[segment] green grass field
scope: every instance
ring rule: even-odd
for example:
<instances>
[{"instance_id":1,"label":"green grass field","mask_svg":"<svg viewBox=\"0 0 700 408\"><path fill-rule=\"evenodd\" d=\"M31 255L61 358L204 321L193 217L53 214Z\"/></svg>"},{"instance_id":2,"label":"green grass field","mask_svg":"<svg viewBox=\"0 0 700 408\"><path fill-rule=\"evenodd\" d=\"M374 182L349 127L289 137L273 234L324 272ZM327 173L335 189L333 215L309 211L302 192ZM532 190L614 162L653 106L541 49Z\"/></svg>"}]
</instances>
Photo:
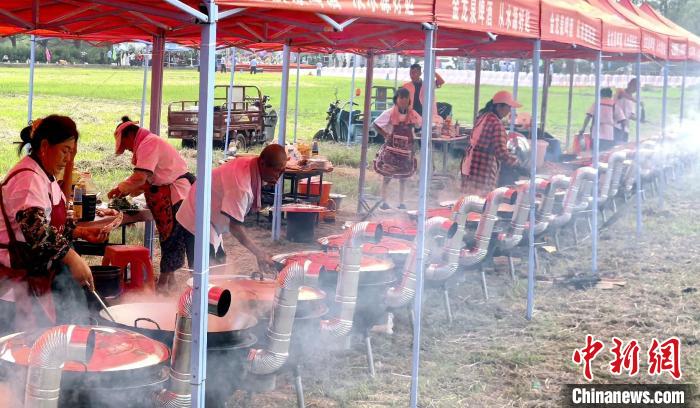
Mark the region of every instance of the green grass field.
<instances>
[{"instance_id":1,"label":"green grass field","mask_svg":"<svg viewBox=\"0 0 700 408\"><path fill-rule=\"evenodd\" d=\"M142 69L122 69L39 66L35 74L34 118L56 113L69 115L75 119L81 132L79 161L86 167L97 173L101 188L106 188L129 171L128 159L114 158L112 133L117 121L124 113L135 119L139 117L143 74ZM27 120L28 71L26 67L1 67L0 72L0 137L4 142L0 148L0 172L5 172L16 160L15 144L20 130ZM350 92L350 78L302 76L300 80L299 108L297 138L308 141L317 130L325 126L325 113L329 103L335 99L336 91L340 100L346 100ZM167 134L167 103L180 100L195 100L198 96L198 73L193 70L165 70L163 104L161 123L161 134ZM437 100L452 103L455 119L463 123L470 123L473 110L473 86L447 84L436 91ZM553 87L550 92L549 110L547 117L547 130L564 140L566 136L567 106L567 88ZM266 73L253 76L247 73L236 73L236 83L259 86L263 93L271 96L274 109L279 110L281 86L281 74ZM647 132L654 132L660 122L660 89L645 89L642 96L646 103L648 124L643 129ZM572 129L579 129L583 119L583 113L593 101L593 88L576 88L574 94ZM356 166L359 161L359 147L323 146L324 152L334 163ZM294 132L294 74L289 95L290 106L287 138L292 139ZM674 119L678 114L679 89L670 89L669 116ZM531 109L531 88L520 88L519 97L527 112ZM483 86L480 93L482 106L500 87ZM230 78L227 74L216 73L216 84L227 85ZM688 92L689 105L696 106L697 92ZM393 85L393 81L379 80L375 84ZM364 90L364 82L356 81L356 87ZM355 100L362 106L362 96ZM191 158L194 153L184 153Z\"/></svg>"}]
</instances>

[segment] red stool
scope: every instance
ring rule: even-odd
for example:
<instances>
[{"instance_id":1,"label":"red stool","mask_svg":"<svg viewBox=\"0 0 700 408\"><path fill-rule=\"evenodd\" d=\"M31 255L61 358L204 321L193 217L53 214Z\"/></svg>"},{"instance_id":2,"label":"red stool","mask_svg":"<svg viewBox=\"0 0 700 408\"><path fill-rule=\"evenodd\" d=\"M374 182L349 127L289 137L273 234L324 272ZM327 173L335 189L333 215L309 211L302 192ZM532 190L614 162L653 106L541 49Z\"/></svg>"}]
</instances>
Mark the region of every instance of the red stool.
<instances>
[{"instance_id":1,"label":"red stool","mask_svg":"<svg viewBox=\"0 0 700 408\"><path fill-rule=\"evenodd\" d=\"M155 281L153 268L151 263L148 249L144 247L136 245L110 245L105 248L105 253L102 261L102 265L111 265L120 267L122 275L122 283L125 291L147 289L153 291L155 290ZM127 281L127 267L130 267L130 279Z\"/></svg>"}]
</instances>

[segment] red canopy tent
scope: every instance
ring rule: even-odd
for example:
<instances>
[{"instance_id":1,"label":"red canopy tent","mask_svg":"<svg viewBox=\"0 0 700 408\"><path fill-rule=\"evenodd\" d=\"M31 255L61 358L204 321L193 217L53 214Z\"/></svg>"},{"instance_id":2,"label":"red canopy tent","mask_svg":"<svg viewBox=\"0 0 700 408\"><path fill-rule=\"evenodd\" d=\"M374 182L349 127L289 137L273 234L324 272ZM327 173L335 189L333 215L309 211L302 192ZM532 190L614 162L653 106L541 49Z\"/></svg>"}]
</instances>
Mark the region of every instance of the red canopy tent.
<instances>
[{"instance_id":1,"label":"red canopy tent","mask_svg":"<svg viewBox=\"0 0 700 408\"><path fill-rule=\"evenodd\" d=\"M652 18L668 27L674 31L678 37L683 37L687 38L687 52L688 60L700 61L700 37L678 25L664 16L648 4L645 2L638 8Z\"/></svg>"},{"instance_id":2,"label":"red canopy tent","mask_svg":"<svg viewBox=\"0 0 700 408\"><path fill-rule=\"evenodd\" d=\"M667 50L668 36L658 31L654 24L632 12L614 0L586 0L597 9L604 10L608 13L614 14L637 27L641 29L641 52L657 59L667 59Z\"/></svg>"},{"instance_id":3,"label":"red canopy tent","mask_svg":"<svg viewBox=\"0 0 700 408\"><path fill-rule=\"evenodd\" d=\"M651 26L655 28L655 31L666 36L667 38L667 48L666 52L667 56L666 60L679 61L687 60L687 51L688 37L679 35L673 30L653 19L628 0L620 0L619 5L646 22Z\"/></svg>"}]
</instances>

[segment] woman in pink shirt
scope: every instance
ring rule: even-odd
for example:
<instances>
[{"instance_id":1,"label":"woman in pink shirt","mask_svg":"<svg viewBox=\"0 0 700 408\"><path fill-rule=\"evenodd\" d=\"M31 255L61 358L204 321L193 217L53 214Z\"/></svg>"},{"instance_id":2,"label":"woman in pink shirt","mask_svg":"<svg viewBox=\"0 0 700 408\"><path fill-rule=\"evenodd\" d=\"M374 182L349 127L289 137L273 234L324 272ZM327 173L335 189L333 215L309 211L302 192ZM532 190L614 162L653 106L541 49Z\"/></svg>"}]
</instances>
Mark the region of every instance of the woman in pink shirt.
<instances>
[{"instance_id":1,"label":"woman in pink shirt","mask_svg":"<svg viewBox=\"0 0 700 408\"><path fill-rule=\"evenodd\" d=\"M133 152L132 162L134 169L131 175L116 186L108 193L108 198L140 195L143 192L159 233L161 250L160 273L158 284L158 291L175 290L174 271L182 267L185 260L185 231L175 218L182 201L187 195L191 186L194 182L194 177L188 170L187 164L174 147L166 140L133 122L125 115L115 131L116 154L120 155L126 150Z\"/></svg>"}]
</instances>

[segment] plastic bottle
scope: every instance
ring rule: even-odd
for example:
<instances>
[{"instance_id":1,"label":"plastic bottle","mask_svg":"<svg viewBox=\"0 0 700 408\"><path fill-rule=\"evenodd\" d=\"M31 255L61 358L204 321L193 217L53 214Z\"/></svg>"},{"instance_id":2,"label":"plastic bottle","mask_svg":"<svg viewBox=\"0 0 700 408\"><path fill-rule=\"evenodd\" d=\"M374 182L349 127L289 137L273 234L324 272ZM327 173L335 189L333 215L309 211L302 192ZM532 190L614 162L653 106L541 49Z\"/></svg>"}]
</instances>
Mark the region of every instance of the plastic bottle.
<instances>
[{"instance_id":1,"label":"plastic bottle","mask_svg":"<svg viewBox=\"0 0 700 408\"><path fill-rule=\"evenodd\" d=\"M83 193L86 194L95 194L99 191L97 191L97 187L92 179L91 174L90 172L83 172L81 175L81 182L83 186Z\"/></svg>"},{"instance_id":2,"label":"plastic bottle","mask_svg":"<svg viewBox=\"0 0 700 408\"><path fill-rule=\"evenodd\" d=\"M318 156L319 152L319 148L318 143L317 141L314 141L312 147L312 156Z\"/></svg>"},{"instance_id":3,"label":"plastic bottle","mask_svg":"<svg viewBox=\"0 0 700 408\"><path fill-rule=\"evenodd\" d=\"M81 180L81 182L75 186L73 197L73 216L75 220L80 220L82 217L82 197L85 192L85 187Z\"/></svg>"}]
</instances>

